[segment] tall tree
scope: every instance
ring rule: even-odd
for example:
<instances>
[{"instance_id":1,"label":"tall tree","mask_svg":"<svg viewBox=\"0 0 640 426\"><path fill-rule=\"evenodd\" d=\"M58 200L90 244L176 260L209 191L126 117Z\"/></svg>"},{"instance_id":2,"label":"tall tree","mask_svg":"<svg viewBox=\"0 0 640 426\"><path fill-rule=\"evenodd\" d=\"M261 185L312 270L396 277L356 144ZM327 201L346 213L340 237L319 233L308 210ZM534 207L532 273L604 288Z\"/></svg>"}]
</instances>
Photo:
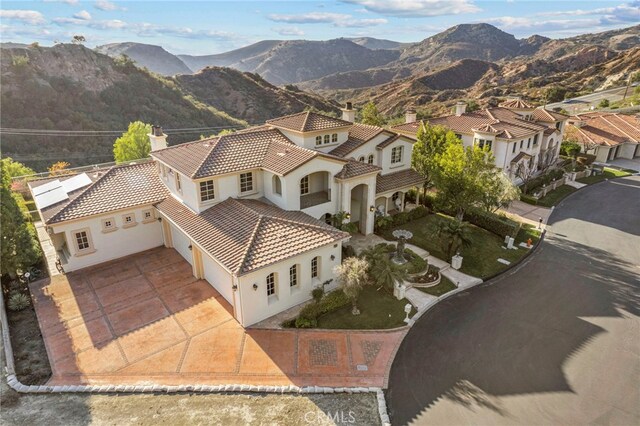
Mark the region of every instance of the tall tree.
<instances>
[{"instance_id":1,"label":"tall tree","mask_svg":"<svg viewBox=\"0 0 640 426\"><path fill-rule=\"evenodd\" d=\"M345 294L352 302L352 315L359 315L360 312L357 306L357 301L360 293L367 281L368 262L364 259L356 257L350 257L345 259L344 259L342 264L334 268L337 280L341 288Z\"/></svg>"},{"instance_id":2,"label":"tall tree","mask_svg":"<svg viewBox=\"0 0 640 426\"><path fill-rule=\"evenodd\" d=\"M408 278L407 268L403 265L398 265L392 261L386 248L387 244L380 244L365 250L362 254L369 264L369 275L378 286L392 291L396 283L402 282Z\"/></svg>"},{"instance_id":3,"label":"tall tree","mask_svg":"<svg viewBox=\"0 0 640 426\"><path fill-rule=\"evenodd\" d=\"M121 137L116 140L114 144L114 158L117 163L147 158L151 150L150 141L148 135L151 131L151 126L140 121L136 121L129 124L127 132L123 133Z\"/></svg>"},{"instance_id":4,"label":"tall tree","mask_svg":"<svg viewBox=\"0 0 640 426\"><path fill-rule=\"evenodd\" d=\"M494 157L488 147L481 148L477 146L463 147L462 142L457 140L456 142L447 144L443 154L439 155L434 175L434 181L438 190L437 195L437 202L446 209L455 211L458 220L463 221L465 210L481 201L483 191L480 180L481 175L494 167Z\"/></svg>"},{"instance_id":5,"label":"tall tree","mask_svg":"<svg viewBox=\"0 0 640 426\"><path fill-rule=\"evenodd\" d=\"M50 175L52 176L56 176L68 174L72 173L68 170L67 170L70 165L70 163L63 161L59 161L57 162L52 164L48 169Z\"/></svg>"},{"instance_id":6,"label":"tall tree","mask_svg":"<svg viewBox=\"0 0 640 426\"><path fill-rule=\"evenodd\" d=\"M0 221L2 240L0 247L0 274L15 277L17 269L25 269L40 261L42 253L36 237L35 228L27 219L26 209L21 209L21 198L11 192L11 182L9 174L5 169L5 164L3 160L0 164L1 169L0 208Z\"/></svg>"},{"instance_id":7,"label":"tall tree","mask_svg":"<svg viewBox=\"0 0 640 426\"><path fill-rule=\"evenodd\" d=\"M442 126L430 126L427 122L418 130L417 141L414 145L411 162L414 169L421 174L425 181L423 185L423 196L425 196L429 188L433 187L433 179L440 155L442 154L449 143L457 143L458 140L454 133Z\"/></svg>"},{"instance_id":8,"label":"tall tree","mask_svg":"<svg viewBox=\"0 0 640 426\"><path fill-rule=\"evenodd\" d=\"M373 102L368 102L363 108L361 114L361 123L370 125L379 126L383 126L386 122L385 118L378 110L376 106Z\"/></svg>"},{"instance_id":9,"label":"tall tree","mask_svg":"<svg viewBox=\"0 0 640 426\"><path fill-rule=\"evenodd\" d=\"M443 248L449 259L463 247L468 247L471 243L471 239L469 233L469 227L467 223L456 219L441 222L436 229L435 233L437 238L441 239L443 244Z\"/></svg>"},{"instance_id":10,"label":"tall tree","mask_svg":"<svg viewBox=\"0 0 640 426\"><path fill-rule=\"evenodd\" d=\"M480 175L479 179L480 191L480 198L479 203L486 212L494 212L501 208L507 207L513 201L519 199L520 195L520 191L500 169L495 168L486 171Z\"/></svg>"},{"instance_id":11,"label":"tall tree","mask_svg":"<svg viewBox=\"0 0 640 426\"><path fill-rule=\"evenodd\" d=\"M7 174L11 178L28 175L32 175L37 173L32 169L19 162L15 161L11 157L6 157L1 160L3 164L2 168L3 172Z\"/></svg>"}]
</instances>

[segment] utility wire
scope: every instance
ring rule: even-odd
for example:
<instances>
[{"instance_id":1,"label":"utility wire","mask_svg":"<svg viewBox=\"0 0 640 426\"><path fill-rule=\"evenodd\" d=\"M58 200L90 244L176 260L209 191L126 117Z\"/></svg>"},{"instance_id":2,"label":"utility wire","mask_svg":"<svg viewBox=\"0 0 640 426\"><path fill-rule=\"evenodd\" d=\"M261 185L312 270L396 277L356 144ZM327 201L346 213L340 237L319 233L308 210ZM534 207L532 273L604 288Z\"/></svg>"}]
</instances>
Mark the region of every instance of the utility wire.
<instances>
[{"instance_id":1,"label":"utility wire","mask_svg":"<svg viewBox=\"0 0 640 426\"><path fill-rule=\"evenodd\" d=\"M120 130L61 130L39 129L2 128L0 128L0 135L16 135L39 136L49 136L80 137L94 136L103 137L119 135L127 132ZM215 130L244 128L244 126L236 125L231 126L198 127L186 128L165 129L166 135L174 135L199 133ZM251 127L258 124L250 124Z\"/></svg>"}]
</instances>

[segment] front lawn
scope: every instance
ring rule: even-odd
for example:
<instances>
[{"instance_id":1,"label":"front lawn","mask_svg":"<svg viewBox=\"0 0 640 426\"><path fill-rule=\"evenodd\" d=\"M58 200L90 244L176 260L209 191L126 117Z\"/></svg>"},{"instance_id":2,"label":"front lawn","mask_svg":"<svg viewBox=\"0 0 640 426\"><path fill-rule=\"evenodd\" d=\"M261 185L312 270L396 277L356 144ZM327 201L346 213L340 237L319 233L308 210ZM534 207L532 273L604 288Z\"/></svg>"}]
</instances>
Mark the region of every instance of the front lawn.
<instances>
[{"instance_id":1,"label":"front lawn","mask_svg":"<svg viewBox=\"0 0 640 426\"><path fill-rule=\"evenodd\" d=\"M498 257L513 263L523 257L529 250L522 248L515 250L503 249L504 239L492 233L469 223L471 246L461 248L461 254L464 258L461 271L469 275L481 278L488 277L506 269L508 266L497 261ZM441 243L436 236L436 231L440 222L455 220L451 217L441 214L430 214L424 217L384 231L381 235L391 241L396 241L391 232L396 229L404 229L412 232L414 237L407 242L429 251L431 255L443 260L450 262L445 253ZM534 244L540 236L533 226L523 226L516 238L516 245L521 242L525 242L531 237Z\"/></svg>"},{"instance_id":2,"label":"front lawn","mask_svg":"<svg viewBox=\"0 0 640 426\"><path fill-rule=\"evenodd\" d=\"M450 280L443 276L442 276L439 284L435 286L426 288L420 287L413 287L425 293L438 297L444 294L457 288Z\"/></svg>"},{"instance_id":3,"label":"front lawn","mask_svg":"<svg viewBox=\"0 0 640 426\"><path fill-rule=\"evenodd\" d=\"M405 304L409 303L407 299L397 300L394 296L383 289L378 290L377 286L373 285L367 285L363 289L358 299L358 307L361 313L355 316L351 314L352 308L351 303L334 311L325 314L319 317L317 327L327 329L385 329L394 328L406 325L404 321L406 314L404 311ZM414 315L416 311L413 307L410 317Z\"/></svg>"},{"instance_id":4,"label":"front lawn","mask_svg":"<svg viewBox=\"0 0 640 426\"><path fill-rule=\"evenodd\" d=\"M537 200L537 205L547 207L551 207L556 205L563 199L569 195L577 190L577 189L568 185L562 185L550 192L545 196Z\"/></svg>"},{"instance_id":5,"label":"front lawn","mask_svg":"<svg viewBox=\"0 0 640 426\"><path fill-rule=\"evenodd\" d=\"M620 170L604 167L603 172L596 175L592 175L588 177L580 178L575 181L586 184L592 184L600 182L606 180L604 179L609 179L621 177L629 176L633 173L623 170Z\"/></svg>"}]
</instances>

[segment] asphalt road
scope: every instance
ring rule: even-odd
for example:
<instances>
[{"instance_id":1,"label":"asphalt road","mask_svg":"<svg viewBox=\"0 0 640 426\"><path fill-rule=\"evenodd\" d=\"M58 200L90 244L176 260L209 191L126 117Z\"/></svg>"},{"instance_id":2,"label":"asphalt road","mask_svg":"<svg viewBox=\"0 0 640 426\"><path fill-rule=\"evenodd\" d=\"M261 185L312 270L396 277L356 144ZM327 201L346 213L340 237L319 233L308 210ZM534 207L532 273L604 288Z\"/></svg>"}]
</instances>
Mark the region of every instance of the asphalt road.
<instances>
[{"instance_id":1,"label":"asphalt road","mask_svg":"<svg viewBox=\"0 0 640 426\"><path fill-rule=\"evenodd\" d=\"M609 181L582 189L563 201L550 216L547 237L536 252L511 272L443 302L422 317L405 338L392 367L387 398L393 424L461 425L528 424L640 424L640 176Z\"/></svg>"},{"instance_id":2,"label":"asphalt road","mask_svg":"<svg viewBox=\"0 0 640 426\"><path fill-rule=\"evenodd\" d=\"M625 85L624 87L609 89L578 97L565 100L561 102L551 103L546 106L547 109L552 109L558 107L563 108L571 113L588 111L590 106L598 106L599 102L605 99L614 102L623 99L626 91L628 96L632 95L635 87L628 87L628 91Z\"/></svg>"}]
</instances>

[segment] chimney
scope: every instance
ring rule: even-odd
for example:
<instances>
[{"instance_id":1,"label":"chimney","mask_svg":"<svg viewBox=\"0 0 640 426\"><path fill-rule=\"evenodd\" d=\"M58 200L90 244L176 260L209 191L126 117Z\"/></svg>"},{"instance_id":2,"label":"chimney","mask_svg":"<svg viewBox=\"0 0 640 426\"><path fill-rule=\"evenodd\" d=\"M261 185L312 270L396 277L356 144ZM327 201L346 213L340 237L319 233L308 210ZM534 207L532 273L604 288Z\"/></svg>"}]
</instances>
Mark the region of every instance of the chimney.
<instances>
[{"instance_id":1,"label":"chimney","mask_svg":"<svg viewBox=\"0 0 640 426\"><path fill-rule=\"evenodd\" d=\"M460 116L464 114L466 110L467 105L465 102L459 101L458 101L455 106L455 114L456 116Z\"/></svg>"},{"instance_id":2,"label":"chimney","mask_svg":"<svg viewBox=\"0 0 640 426\"><path fill-rule=\"evenodd\" d=\"M412 107L410 107L406 110L405 115L405 123L412 123L416 121L417 121L417 114L414 108Z\"/></svg>"},{"instance_id":3,"label":"chimney","mask_svg":"<svg viewBox=\"0 0 640 426\"><path fill-rule=\"evenodd\" d=\"M151 151L153 152L162 149L167 148L167 135L163 133L162 126L153 125L151 132L148 136L150 140L151 146Z\"/></svg>"},{"instance_id":4,"label":"chimney","mask_svg":"<svg viewBox=\"0 0 640 426\"><path fill-rule=\"evenodd\" d=\"M346 102L346 106L342 110L342 119L346 121L353 122L351 123L355 122L355 110L354 110L351 102Z\"/></svg>"}]
</instances>

